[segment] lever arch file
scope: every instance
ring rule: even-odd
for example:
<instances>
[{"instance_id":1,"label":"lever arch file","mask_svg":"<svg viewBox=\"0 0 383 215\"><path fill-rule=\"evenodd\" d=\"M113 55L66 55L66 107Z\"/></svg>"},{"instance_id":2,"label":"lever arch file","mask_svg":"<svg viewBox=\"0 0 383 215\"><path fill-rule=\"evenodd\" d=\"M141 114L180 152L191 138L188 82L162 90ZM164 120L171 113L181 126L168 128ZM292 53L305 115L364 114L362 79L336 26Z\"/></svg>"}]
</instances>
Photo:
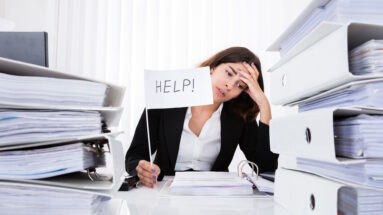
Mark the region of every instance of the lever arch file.
<instances>
[{"instance_id":1,"label":"lever arch file","mask_svg":"<svg viewBox=\"0 0 383 215\"><path fill-rule=\"evenodd\" d=\"M343 25L332 23L322 23L300 43L300 45L293 49L290 54L285 56L274 66L269 70L271 81L271 102L277 105L283 105L292 103L330 89L339 85L354 81L374 78L383 77L383 73L369 73L361 75L354 74L350 71L349 58L349 51L358 46L370 40L383 38L383 26L357 23L351 23L347 25Z\"/></svg>"},{"instance_id":2,"label":"lever arch file","mask_svg":"<svg viewBox=\"0 0 383 215\"><path fill-rule=\"evenodd\" d=\"M383 18L381 12L383 9L383 3L379 0L366 0L362 1L346 0L313 0L285 31L276 40L268 49L268 51L279 51L282 57L283 56L290 54L291 50L300 45L300 42L304 39L306 35L310 33L322 22L335 22L340 24L344 24L350 22L360 22L374 24L382 24Z\"/></svg>"},{"instance_id":3,"label":"lever arch file","mask_svg":"<svg viewBox=\"0 0 383 215\"><path fill-rule=\"evenodd\" d=\"M276 176L274 200L294 214L339 214L342 212L345 214L378 214L382 212L383 208L383 191L368 189L323 178L312 174L299 172L294 170L287 170L282 168L277 170Z\"/></svg>"},{"instance_id":4,"label":"lever arch file","mask_svg":"<svg viewBox=\"0 0 383 215\"><path fill-rule=\"evenodd\" d=\"M120 107L122 103L123 96L125 89L122 87L112 84L78 76L57 71L47 68L35 65L12 60L3 58L0 57L0 72L17 76L23 76L42 77L63 79L67 79L87 81L98 83L106 84L108 89L105 96L104 106L103 108L97 107L76 107L66 106L65 109L80 109L95 110L93 109L108 110L114 108ZM48 107L56 108L60 105L45 105ZM40 108L43 105L33 105ZM27 106L26 104L22 104L19 106Z\"/></svg>"},{"instance_id":5,"label":"lever arch file","mask_svg":"<svg viewBox=\"0 0 383 215\"><path fill-rule=\"evenodd\" d=\"M111 195L96 192L80 190L58 187L46 186L35 184L29 184L12 181L0 181L0 194L2 214L43 215L54 214L71 214L94 215L100 215L109 214L108 203L111 198Z\"/></svg>"},{"instance_id":6,"label":"lever arch file","mask_svg":"<svg viewBox=\"0 0 383 215\"><path fill-rule=\"evenodd\" d=\"M337 118L354 117L363 114L383 116L383 111L378 109L348 108L326 108L305 112L283 117L272 119L270 125L270 145L271 149L274 153L283 154L296 157L316 160L339 164L363 163L366 159L353 159L341 157L341 153L337 157L336 146L337 142L334 132L334 122ZM359 158L369 158L368 153L363 153ZM363 145L363 149L367 150L367 145ZM358 141L362 144L362 139Z\"/></svg>"},{"instance_id":7,"label":"lever arch file","mask_svg":"<svg viewBox=\"0 0 383 215\"><path fill-rule=\"evenodd\" d=\"M29 184L37 184L71 188L93 190L101 191L116 190L120 187L123 179L122 179L124 172L124 158L122 144L110 135L103 137L78 139L78 141L93 145L93 147L97 147L102 150L102 154L105 158L106 165L94 168L89 168L85 171L80 171L69 174L65 174L53 177L34 180L8 176L3 178L0 174L0 180L10 180L18 182L25 182ZM67 144L74 142L61 141L58 143L54 143L43 144L45 143L27 144L18 147L17 150L25 149L33 147L34 148L41 146L53 146ZM8 153L11 148L8 148ZM108 168L112 171L107 171ZM0 152L4 153L5 151ZM42 162L43 158L41 158Z\"/></svg>"}]
</instances>

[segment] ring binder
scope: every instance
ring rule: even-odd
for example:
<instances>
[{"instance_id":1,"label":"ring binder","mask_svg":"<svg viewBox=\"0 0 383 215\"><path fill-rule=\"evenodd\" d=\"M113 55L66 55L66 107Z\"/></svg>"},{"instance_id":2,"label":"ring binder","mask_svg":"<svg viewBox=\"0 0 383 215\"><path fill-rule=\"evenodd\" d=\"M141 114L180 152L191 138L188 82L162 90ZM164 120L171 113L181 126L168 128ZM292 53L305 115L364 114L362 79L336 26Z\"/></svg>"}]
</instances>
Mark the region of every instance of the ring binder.
<instances>
[{"instance_id":1,"label":"ring binder","mask_svg":"<svg viewBox=\"0 0 383 215\"><path fill-rule=\"evenodd\" d=\"M252 172L252 176L254 176L254 168L256 168L256 179L258 179L259 173L259 169L257 165L253 162L247 160L243 160L239 162L237 166L237 170L238 176L242 177L247 173L243 172L244 165L248 164L252 167L253 171Z\"/></svg>"},{"instance_id":2,"label":"ring binder","mask_svg":"<svg viewBox=\"0 0 383 215\"><path fill-rule=\"evenodd\" d=\"M256 168L256 179L254 180L258 180L259 173L259 169L257 165L253 162L247 160L243 160L239 162L237 168L237 172L238 176L245 179L251 183L253 185L252 188L255 189L257 188L257 186L248 174L243 171L244 166L247 164L251 166L252 170L251 176L254 176L254 168Z\"/></svg>"}]
</instances>

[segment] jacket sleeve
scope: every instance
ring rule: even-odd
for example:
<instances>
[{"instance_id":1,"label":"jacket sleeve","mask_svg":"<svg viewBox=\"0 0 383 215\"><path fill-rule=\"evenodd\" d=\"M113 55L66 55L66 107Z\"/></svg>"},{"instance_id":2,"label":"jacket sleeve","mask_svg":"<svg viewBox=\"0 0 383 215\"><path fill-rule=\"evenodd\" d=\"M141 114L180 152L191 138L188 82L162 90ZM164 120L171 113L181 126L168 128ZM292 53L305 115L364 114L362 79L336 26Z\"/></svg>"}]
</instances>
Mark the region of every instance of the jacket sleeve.
<instances>
[{"instance_id":1,"label":"jacket sleeve","mask_svg":"<svg viewBox=\"0 0 383 215\"><path fill-rule=\"evenodd\" d=\"M127 172L131 175L137 175L136 168L140 160L145 160L150 161L149 155L148 142L146 120L146 115L144 110L139 121L137 126L130 146L126 154L125 161L125 167ZM156 139L158 138L158 131L159 117L160 115L159 110L148 110L149 121L149 125L151 144L151 150L153 154L157 149L157 143Z\"/></svg>"},{"instance_id":2,"label":"jacket sleeve","mask_svg":"<svg viewBox=\"0 0 383 215\"><path fill-rule=\"evenodd\" d=\"M241 136L240 141L240 149L244 152L246 159L256 163L259 168L259 171L262 172L275 171L277 165L278 155L271 152L270 149L269 126L259 121L259 127L255 121L245 123L244 129Z\"/></svg>"}]
</instances>

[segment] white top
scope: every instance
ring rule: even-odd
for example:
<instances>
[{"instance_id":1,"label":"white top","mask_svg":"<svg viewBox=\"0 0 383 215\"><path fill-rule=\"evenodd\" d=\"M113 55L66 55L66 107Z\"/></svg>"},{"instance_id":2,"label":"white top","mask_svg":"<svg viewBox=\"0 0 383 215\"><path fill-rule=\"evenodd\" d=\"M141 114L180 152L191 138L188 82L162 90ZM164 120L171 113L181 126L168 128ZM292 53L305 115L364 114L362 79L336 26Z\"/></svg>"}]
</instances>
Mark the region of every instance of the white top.
<instances>
[{"instance_id":1,"label":"white top","mask_svg":"<svg viewBox=\"0 0 383 215\"><path fill-rule=\"evenodd\" d=\"M210 171L220 151L221 145L221 127L220 118L221 112L223 105L221 104L220 106L205 123L198 138L190 129L189 124L190 118L192 117L191 108L189 107L186 114L177 158L176 162L175 171L181 171L189 169L205 171Z\"/></svg>"}]
</instances>

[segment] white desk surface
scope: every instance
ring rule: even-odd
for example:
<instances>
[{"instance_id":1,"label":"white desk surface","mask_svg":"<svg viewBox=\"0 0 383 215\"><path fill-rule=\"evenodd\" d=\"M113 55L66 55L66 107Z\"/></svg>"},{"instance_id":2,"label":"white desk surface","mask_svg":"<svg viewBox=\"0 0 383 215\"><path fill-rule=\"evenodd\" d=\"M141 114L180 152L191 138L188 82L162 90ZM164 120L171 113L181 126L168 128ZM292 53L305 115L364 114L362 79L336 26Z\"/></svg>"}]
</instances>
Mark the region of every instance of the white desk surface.
<instances>
[{"instance_id":1,"label":"white desk surface","mask_svg":"<svg viewBox=\"0 0 383 215\"><path fill-rule=\"evenodd\" d=\"M269 215L292 215L283 208L274 202L272 197L257 197L256 195L249 197L228 197L206 196L176 196L168 194L168 187L172 178L173 177L166 177L154 188L141 187L128 191L114 193L111 208L112 214L125 215L172 215L181 214L186 215L190 214L229 215L234 214Z\"/></svg>"}]
</instances>

